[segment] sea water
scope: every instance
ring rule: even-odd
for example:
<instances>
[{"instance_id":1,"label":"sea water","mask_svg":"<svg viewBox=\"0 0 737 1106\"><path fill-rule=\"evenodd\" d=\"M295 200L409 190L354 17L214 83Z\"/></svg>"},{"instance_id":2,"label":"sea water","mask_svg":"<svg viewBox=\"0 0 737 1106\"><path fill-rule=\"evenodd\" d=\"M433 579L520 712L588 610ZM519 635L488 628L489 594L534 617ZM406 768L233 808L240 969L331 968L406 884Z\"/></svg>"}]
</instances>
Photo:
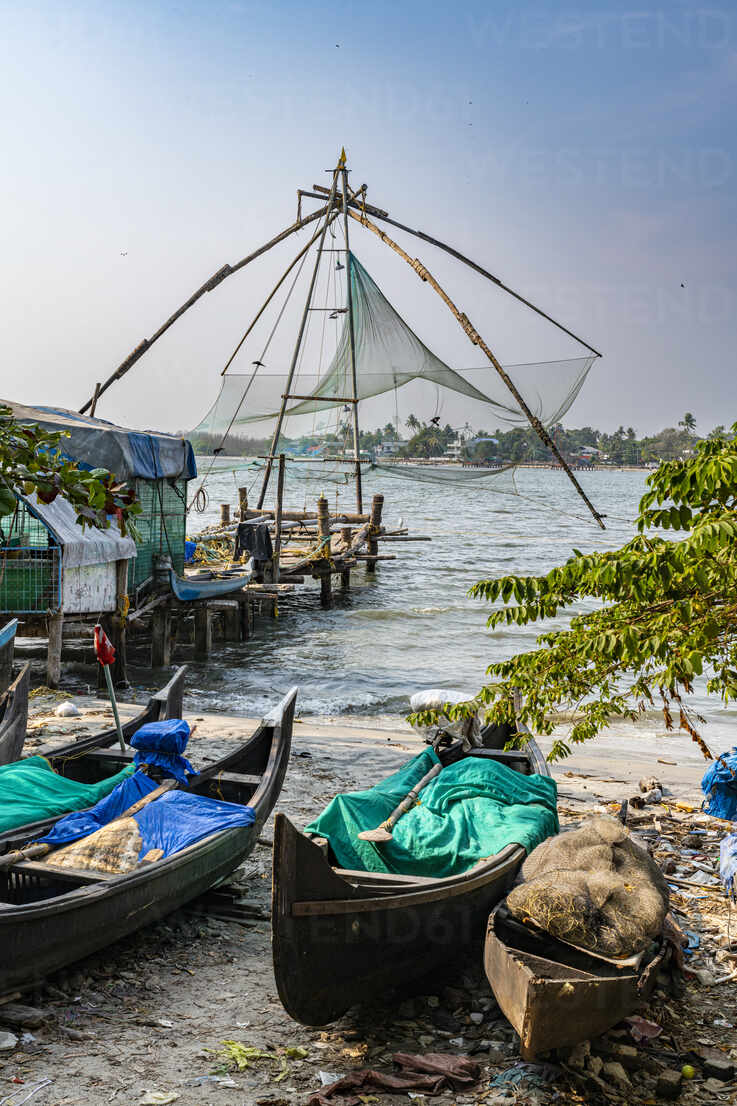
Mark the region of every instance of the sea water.
<instances>
[{"instance_id":1,"label":"sea water","mask_svg":"<svg viewBox=\"0 0 737 1106\"><path fill-rule=\"evenodd\" d=\"M380 562L373 577L361 565L351 572L351 590L342 591L335 576L333 609L321 609L319 587L315 581L280 599L278 618L256 617L253 636L243 644L218 644L209 661L190 663L186 692L191 708L261 715L292 685L299 685L299 713L303 716L338 718L388 726L407 713L409 696L418 689L445 688L472 694L484 683L487 665L533 647L542 629L565 627L567 614L540 624L487 629L488 603L470 598L467 591L479 580L509 573L541 574L566 561L575 549L585 552L618 548L634 535L638 502L646 487L646 472L610 470L576 473L581 485L605 520L606 530L600 530L563 471L521 468L516 472L517 495L495 491L495 476L465 485L446 486L385 477L375 470L364 476L364 507L375 492L385 493L384 524L389 531L403 524L411 535L430 535L432 542L381 542L380 553L396 555L397 560ZM237 504L237 486L251 486L250 503L255 503L261 478L252 468L210 475L206 485L210 504L205 512L190 514L189 534L219 520L219 503ZM334 509L355 510L352 487L331 484L327 472L323 483L288 478L284 507L315 509L316 498L324 491ZM711 722L704 733L719 745L733 743L737 711L722 709L718 700L706 696L704 681L699 682L692 702ZM641 723L644 731L664 728L661 714L652 711ZM233 468L240 462L218 458L218 467ZM199 458L201 472L212 462Z\"/></svg>"}]
</instances>

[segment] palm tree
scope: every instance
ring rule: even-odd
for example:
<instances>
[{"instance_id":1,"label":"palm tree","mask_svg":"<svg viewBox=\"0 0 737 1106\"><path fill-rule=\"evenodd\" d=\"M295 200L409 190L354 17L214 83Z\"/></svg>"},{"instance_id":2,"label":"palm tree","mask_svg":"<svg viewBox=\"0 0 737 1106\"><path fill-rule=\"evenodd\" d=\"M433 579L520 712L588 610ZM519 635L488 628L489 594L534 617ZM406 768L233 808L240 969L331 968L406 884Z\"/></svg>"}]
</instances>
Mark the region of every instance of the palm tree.
<instances>
[{"instance_id":1,"label":"palm tree","mask_svg":"<svg viewBox=\"0 0 737 1106\"><path fill-rule=\"evenodd\" d=\"M686 412L682 420L679 421L678 425L683 427L688 433L693 433L696 427L696 420L691 412Z\"/></svg>"},{"instance_id":2,"label":"palm tree","mask_svg":"<svg viewBox=\"0 0 737 1106\"><path fill-rule=\"evenodd\" d=\"M414 434L420 429L421 423L412 412L408 417L406 421L406 425Z\"/></svg>"}]
</instances>

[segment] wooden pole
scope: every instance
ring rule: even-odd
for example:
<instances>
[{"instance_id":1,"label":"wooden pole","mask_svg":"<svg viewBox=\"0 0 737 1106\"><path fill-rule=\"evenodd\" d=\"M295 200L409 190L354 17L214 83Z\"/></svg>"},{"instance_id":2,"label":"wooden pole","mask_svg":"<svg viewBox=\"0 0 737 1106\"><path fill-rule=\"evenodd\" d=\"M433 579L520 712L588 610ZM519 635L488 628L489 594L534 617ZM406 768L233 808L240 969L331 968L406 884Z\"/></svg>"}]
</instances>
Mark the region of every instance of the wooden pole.
<instances>
[{"instance_id":1,"label":"wooden pole","mask_svg":"<svg viewBox=\"0 0 737 1106\"><path fill-rule=\"evenodd\" d=\"M382 494L378 493L373 496L372 504L369 537L367 545L369 555L371 559L367 559L366 569L368 573L374 573L376 569L376 560L378 552L377 536L381 528L381 524L383 508L384 498Z\"/></svg>"},{"instance_id":2,"label":"wooden pole","mask_svg":"<svg viewBox=\"0 0 737 1106\"><path fill-rule=\"evenodd\" d=\"M230 504L226 503L222 503L220 506L220 525L226 526L230 524Z\"/></svg>"},{"instance_id":3,"label":"wooden pole","mask_svg":"<svg viewBox=\"0 0 737 1106\"><path fill-rule=\"evenodd\" d=\"M128 575L129 561L121 559L116 562L116 605L111 621L111 640L115 650L115 660L112 667L112 678L115 686L127 686L127 657L126 626L128 599Z\"/></svg>"},{"instance_id":4,"label":"wooden pole","mask_svg":"<svg viewBox=\"0 0 737 1106\"><path fill-rule=\"evenodd\" d=\"M457 320L471 342L482 350L512 394L521 409L540 438L558 460L578 493L603 531L605 526L602 518L589 499L565 460L557 446L540 420L534 415L511 379L493 353L475 329L467 316L460 311L435 279L418 259L413 259L383 231L369 220L365 215L349 211L350 216L374 233L404 259L422 280L430 284L443 300Z\"/></svg>"},{"instance_id":5,"label":"wooden pole","mask_svg":"<svg viewBox=\"0 0 737 1106\"><path fill-rule=\"evenodd\" d=\"M61 674L61 662L63 631L63 611L59 609L50 615L48 620L47 676L46 681L49 688L56 689L59 685Z\"/></svg>"},{"instance_id":6,"label":"wooden pole","mask_svg":"<svg viewBox=\"0 0 737 1106\"><path fill-rule=\"evenodd\" d=\"M275 518L275 535L273 551L273 572L272 577L274 583L278 583L280 571L279 564L281 545L283 497L286 461L284 452L279 455L279 461L277 487L277 494Z\"/></svg>"},{"instance_id":7,"label":"wooden pole","mask_svg":"<svg viewBox=\"0 0 737 1106\"><path fill-rule=\"evenodd\" d=\"M245 520L248 510L248 487L238 487L239 507L239 514L241 522Z\"/></svg>"},{"instance_id":8,"label":"wooden pole","mask_svg":"<svg viewBox=\"0 0 737 1106\"><path fill-rule=\"evenodd\" d=\"M351 365L353 440L354 446L356 494L356 513L363 513L362 497L362 477L360 463L360 437L358 415L358 398L352 285L352 262L349 245L349 230L347 201L348 195L347 169L345 163L345 155L341 157L343 189L342 202L346 256L346 273L349 348Z\"/></svg>"},{"instance_id":9,"label":"wooden pole","mask_svg":"<svg viewBox=\"0 0 737 1106\"><path fill-rule=\"evenodd\" d=\"M321 604L329 608L332 604L332 576L329 563L330 551L330 520L328 502L324 496L320 496L317 503L318 533L318 538L321 543L321 552L326 561L325 568L320 577L321 591Z\"/></svg>"},{"instance_id":10,"label":"wooden pole","mask_svg":"<svg viewBox=\"0 0 737 1106\"><path fill-rule=\"evenodd\" d=\"M233 265L225 264L202 285L171 315L151 337L141 341L100 387L97 398L103 394L112 384L126 374L151 346L192 306L206 293L212 291L229 276L238 271L279 243L308 224L320 218L327 209L323 207L297 221L252 253ZM93 396L79 410L83 414L92 406Z\"/></svg>"},{"instance_id":11,"label":"wooden pole","mask_svg":"<svg viewBox=\"0 0 737 1106\"><path fill-rule=\"evenodd\" d=\"M209 656L212 650L212 623L211 614L206 601L195 607L194 615L195 629L195 654L200 657L205 657Z\"/></svg>"},{"instance_id":12,"label":"wooden pole","mask_svg":"<svg viewBox=\"0 0 737 1106\"><path fill-rule=\"evenodd\" d=\"M95 389L91 404L90 411L90 417L95 417L96 406L100 393L101 387L101 383L97 382L95 385Z\"/></svg>"},{"instance_id":13,"label":"wooden pole","mask_svg":"<svg viewBox=\"0 0 737 1106\"><path fill-rule=\"evenodd\" d=\"M152 641L151 648L151 667L155 669L167 667L171 664L171 605L167 602L157 607L153 612L151 626Z\"/></svg>"},{"instance_id":14,"label":"wooden pole","mask_svg":"<svg viewBox=\"0 0 737 1106\"><path fill-rule=\"evenodd\" d=\"M259 508L263 507L265 497L273 465L273 459L275 455L286 411L288 396L291 390L306 325L322 256L324 242L330 220L329 215L332 210L334 196L338 179L339 170L337 166L334 172L332 186L328 203L325 209L326 217L318 243L316 260L300 325L283 398L270 450L258 503Z\"/></svg>"}]
</instances>

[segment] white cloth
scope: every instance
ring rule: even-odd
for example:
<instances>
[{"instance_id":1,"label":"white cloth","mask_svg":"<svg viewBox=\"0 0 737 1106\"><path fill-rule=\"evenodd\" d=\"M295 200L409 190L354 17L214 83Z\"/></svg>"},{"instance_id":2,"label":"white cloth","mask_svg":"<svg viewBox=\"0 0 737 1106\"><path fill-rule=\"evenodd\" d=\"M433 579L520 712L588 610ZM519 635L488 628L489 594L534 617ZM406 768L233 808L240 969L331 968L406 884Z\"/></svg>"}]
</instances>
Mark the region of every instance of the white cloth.
<instances>
[{"instance_id":1,"label":"white cloth","mask_svg":"<svg viewBox=\"0 0 737 1106\"><path fill-rule=\"evenodd\" d=\"M89 526L83 527L76 522L76 513L69 501L60 495L50 504L40 503L34 493L24 499L31 509L50 529L63 547L64 564L67 568L107 563L134 558L136 554L135 542L129 537L121 535L117 521L113 521L108 529L102 530Z\"/></svg>"}]
</instances>

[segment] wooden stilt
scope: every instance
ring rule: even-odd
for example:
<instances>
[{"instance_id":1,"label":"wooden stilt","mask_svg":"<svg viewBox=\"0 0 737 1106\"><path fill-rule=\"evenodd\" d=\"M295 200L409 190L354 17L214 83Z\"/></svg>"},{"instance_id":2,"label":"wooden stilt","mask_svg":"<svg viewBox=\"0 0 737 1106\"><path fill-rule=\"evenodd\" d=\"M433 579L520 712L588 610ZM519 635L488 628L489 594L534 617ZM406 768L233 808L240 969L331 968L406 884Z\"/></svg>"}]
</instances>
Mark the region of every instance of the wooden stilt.
<instances>
[{"instance_id":1,"label":"wooden stilt","mask_svg":"<svg viewBox=\"0 0 737 1106\"><path fill-rule=\"evenodd\" d=\"M316 563L320 565L322 570L320 575L321 593L321 604L329 608L332 604L332 575L330 571L330 521L328 500L322 495L317 501L318 540L321 544L322 555Z\"/></svg>"},{"instance_id":2,"label":"wooden stilt","mask_svg":"<svg viewBox=\"0 0 737 1106\"><path fill-rule=\"evenodd\" d=\"M376 570L376 556L378 553L378 546L376 537L381 527L382 514L383 510L384 496L380 493L374 495L372 501L371 517L369 535L369 539L367 544L369 556L373 555L372 559L367 559L366 566L367 573L374 573Z\"/></svg>"},{"instance_id":3,"label":"wooden stilt","mask_svg":"<svg viewBox=\"0 0 737 1106\"><path fill-rule=\"evenodd\" d=\"M220 524L225 526L230 524L230 504L226 503L222 503L220 506Z\"/></svg>"},{"instance_id":4,"label":"wooden stilt","mask_svg":"<svg viewBox=\"0 0 737 1106\"><path fill-rule=\"evenodd\" d=\"M155 669L167 667L171 664L171 605L167 602L155 608L152 614L151 631L152 636L151 653L151 667Z\"/></svg>"},{"instance_id":5,"label":"wooden stilt","mask_svg":"<svg viewBox=\"0 0 737 1106\"><path fill-rule=\"evenodd\" d=\"M248 510L248 487L238 487L239 505L239 513L241 521L245 520Z\"/></svg>"},{"instance_id":6,"label":"wooden stilt","mask_svg":"<svg viewBox=\"0 0 737 1106\"><path fill-rule=\"evenodd\" d=\"M212 651L212 615L207 603L203 603L195 607L194 615L195 631L195 654L199 657L208 657Z\"/></svg>"},{"instance_id":7,"label":"wooden stilt","mask_svg":"<svg viewBox=\"0 0 737 1106\"><path fill-rule=\"evenodd\" d=\"M238 600L240 635L240 641L246 641L250 639L253 626L253 616L252 603L249 596Z\"/></svg>"},{"instance_id":8,"label":"wooden stilt","mask_svg":"<svg viewBox=\"0 0 737 1106\"><path fill-rule=\"evenodd\" d=\"M222 608L224 640L227 642L238 642L240 639L240 627L239 606L235 603L229 603Z\"/></svg>"},{"instance_id":9,"label":"wooden stilt","mask_svg":"<svg viewBox=\"0 0 737 1106\"><path fill-rule=\"evenodd\" d=\"M115 686L119 687L128 686L127 669L127 657L126 624L128 601L128 574L129 564L128 560L118 560L116 564L116 606L111 619L111 640L116 652L116 656L112 668L111 675Z\"/></svg>"},{"instance_id":10,"label":"wooden stilt","mask_svg":"<svg viewBox=\"0 0 737 1106\"><path fill-rule=\"evenodd\" d=\"M60 609L49 616L48 621L48 642L46 683L49 688L58 688L61 675L61 661L64 612Z\"/></svg>"},{"instance_id":11,"label":"wooden stilt","mask_svg":"<svg viewBox=\"0 0 737 1106\"><path fill-rule=\"evenodd\" d=\"M283 498L285 474L285 453L280 453L279 458L276 507L275 514L275 535L273 547L273 568L272 579L274 583L278 583L280 570L279 565L279 561L281 548L282 522Z\"/></svg>"}]
</instances>

